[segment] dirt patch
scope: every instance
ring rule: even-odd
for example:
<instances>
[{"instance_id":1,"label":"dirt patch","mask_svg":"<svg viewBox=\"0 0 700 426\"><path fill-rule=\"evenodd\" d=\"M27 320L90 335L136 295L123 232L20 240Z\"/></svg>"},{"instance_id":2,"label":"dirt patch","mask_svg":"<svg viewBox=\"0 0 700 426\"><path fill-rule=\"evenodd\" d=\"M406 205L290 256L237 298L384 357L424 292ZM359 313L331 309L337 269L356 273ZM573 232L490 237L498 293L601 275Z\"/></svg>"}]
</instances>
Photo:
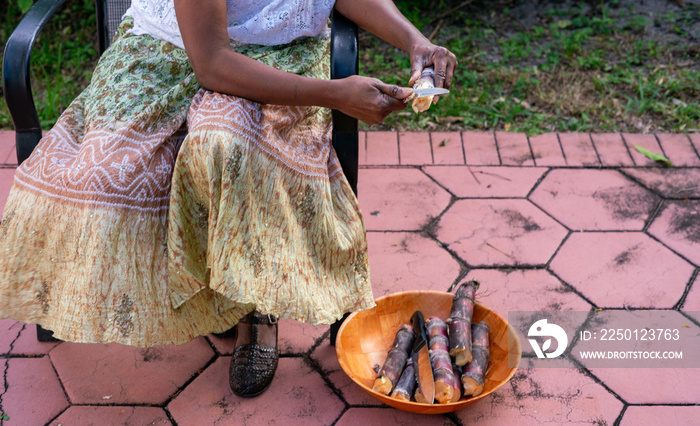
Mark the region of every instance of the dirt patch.
<instances>
[{"instance_id":1,"label":"dirt patch","mask_svg":"<svg viewBox=\"0 0 700 426\"><path fill-rule=\"evenodd\" d=\"M631 262L636 257L636 253L640 245L638 244L630 248L617 255L614 260L616 266L621 267Z\"/></svg>"},{"instance_id":2,"label":"dirt patch","mask_svg":"<svg viewBox=\"0 0 700 426\"><path fill-rule=\"evenodd\" d=\"M700 243L700 203L687 204L685 205L678 203L672 214L670 222L670 232L674 234L680 234L684 236L686 240L690 241L693 243Z\"/></svg>"},{"instance_id":3,"label":"dirt patch","mask_svg":"<svg viewBox=\"0 0 700 426\"><path fill-rule=\"evenodd\" d=\"M629 220L646 219L653 210L657 200L656 196L644 189L638 188L618 187L596 191L592 194L593 198L600 200L604 203L605 208L610 211L614 219L621 221Z\"/></svg>"},{"instance_id":4,"label":"dirt patch","mask_svg":"<svg viewBox=\"0 0 700 426\"><path fill-rule=\"evenodd\" d=\"M537 231L542 229L532 218L523 216L519 211L511 209L507 209L500 212L502 216L506 218L509 224L514 227L518 227L522 228L526 232L530 232Z\"/></svg>"}]
</instances>

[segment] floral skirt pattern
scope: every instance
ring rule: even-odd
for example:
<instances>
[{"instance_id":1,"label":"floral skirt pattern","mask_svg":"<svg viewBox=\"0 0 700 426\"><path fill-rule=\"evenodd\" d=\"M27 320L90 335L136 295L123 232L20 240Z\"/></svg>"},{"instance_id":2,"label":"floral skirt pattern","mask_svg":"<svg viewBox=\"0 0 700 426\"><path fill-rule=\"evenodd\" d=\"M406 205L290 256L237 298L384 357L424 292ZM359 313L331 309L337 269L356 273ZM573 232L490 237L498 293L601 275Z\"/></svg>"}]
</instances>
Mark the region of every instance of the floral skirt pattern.
<instances>
[{"instance_id":1,"label":"floral skirt pattern","mask_svg":"<svg viewBox=\"0 0 700 426\"><path fill-rule=\"evenodd\" d=\"M332 149L330 111L323 108L264 105L248 100L199 89L184 50L151 37L125 34L132 21L127 17L109 50L101 58L90 85L69 107L26 162L18 168L0 228L0 318L12 318L53 330L58 339L79 342L117 342L139 347L184 343L199 335L227 330L253 309L314 324L334 322L346 312L368 309L374 305L369 277L365 230L359 207ZM329 78L329 40L304 39L282 47L244 46L237 51L281 70L317 78Z\"/></svg>"}]
</instances>

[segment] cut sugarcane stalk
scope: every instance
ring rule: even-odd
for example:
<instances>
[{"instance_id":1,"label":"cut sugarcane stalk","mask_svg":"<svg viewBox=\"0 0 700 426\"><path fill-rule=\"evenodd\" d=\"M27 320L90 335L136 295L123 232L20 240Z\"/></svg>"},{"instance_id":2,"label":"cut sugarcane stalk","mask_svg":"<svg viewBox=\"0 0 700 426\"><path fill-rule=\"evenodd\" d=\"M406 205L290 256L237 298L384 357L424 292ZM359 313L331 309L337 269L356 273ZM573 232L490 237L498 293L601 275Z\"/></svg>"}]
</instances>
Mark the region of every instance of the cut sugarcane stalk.
<instances>
[{"instance_id":1,"label":"cut sugarcane stalk","mask_svg":"<svg viewBox=\"0 0 700 426\"><path fill-rule=\"evenodd\" d=\"M412 397L417 386L413 361L409 356L406 366L397 383L391 395L391 397L406 401L410 401L411 397Z\"/></svg>"},{"instance_id":2,"label":"cut sugarcane stalk","mask_svg":"<svg viewBox=\"0 0 700 426\"><path fill-rule=\"evenodd\" d=\"M476 324L472 324L472 334L473 338L472 345L472 358L471 363L467 364L461 378L462 382L464 395L478 396L483 391L485 374L489 363L490 354L489 349L489 326L483 321Z\"/></svg>"},{"instance_id":3,"label":"cut sugarcane stalk","mask_svg":"<svg viewBox=\"0 0 700 426\"><path fill-rule=\"evenodd\" d=\"M440 403L444 403L451 402L454 395L454 375L451 360L449 353L449 341L447 335L447 327L444 321L437 317L432 317L426 323L426 329L429 340L429 352L435 386L435 399Z\"/></svg>"},{"instance_id":4,"label":"cut sugarcane stalk","mask_svg":"<svg viewBox=\"0 0 700 426\"><path fill-rule=\"evenodd\" d=\"M455 359L455 364L462 366L466 365L472 358L472 339L471 326L474 307L475 292L479 285L477 281L472 280L461 284L455 293L452 305L449 322L449 333L450 353Z\"/></svg>"},{"instance_id":5,"label":"cut sugarcane stalk","mask_svg":"<svg viewBox=\"0 0 700 426\"><path fill-rule=\"evenodd\" d=\"M396 384L406 364L409 352L413 344L414 336L413 329L409 324L404 324L397 332L392 347L389 351L386 359L378 374L373 386L373 390L385 395L389 395Z\"/></svg>"},{"instance_id":6,"label":"cut sugarcane stalk","mask_svg":"<svg viewBox=\"0 0 700 426\"><path fill-rule=\"evenodd\" d=\"M414 398L416 402L421 403L429 403L423 395L419 387L417 387L414 393Z\"/></svg>"},{"instance_id":7,"label":"cut sugarcane stalk","mask_svg":"<svg viewBox=\"0 0 700 426\"><path fill-rule=\"evenodd\" d=\"M421 75L414 85L412 89L434 88L434 66L426 67L422 72ZM434 96L428 96L426 97L421 97L413 99L412 108L415 113L423 112L428 110L433 100Z\"/></svg>"},{"instance_id":8,"label":"cut sugarcane stalk","mask_svg":"<svg viewBox=\"0 0 700 426\"><path fill-rule=\"evenodd\" d=\"M461 376L463 371L462 367L458 366L453 362L452 366L455 380L454 381L454 385L455 391L451 402L458 402L462 395L462 391Z\"/></svg>"}]
</instances>

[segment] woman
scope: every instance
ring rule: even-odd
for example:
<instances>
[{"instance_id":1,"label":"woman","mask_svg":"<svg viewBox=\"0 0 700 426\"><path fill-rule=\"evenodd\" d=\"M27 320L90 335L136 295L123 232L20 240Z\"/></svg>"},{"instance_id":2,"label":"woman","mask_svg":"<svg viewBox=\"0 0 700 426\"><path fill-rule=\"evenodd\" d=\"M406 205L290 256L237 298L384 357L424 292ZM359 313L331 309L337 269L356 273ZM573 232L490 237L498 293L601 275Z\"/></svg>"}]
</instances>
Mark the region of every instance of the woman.
<instances>
[{"instance_id":1,"label":"woman","mask_svg":"<svg viewBox=\"0 0 700 426\"><path fill-rule=\"evenodd\" d=\"M390 112L402 109L410 90L359 76L329 81L328 15L334 6L347 17L410 54L412 65L411 85L425 66L435 65L437 87L449 87L456 64L454 55L430 42L403 17L390 0L242 1L134 0L110 49L101 58L89 87L74 101L28 159L18 169L0 229L0 316L43 325L59 339L78 342L117 342L141 347L183 343L199 335L228 330L240 322L230 373L232 390L240 396L254 396L265 390L273 378L278 359L276 318L292 318L313 324L332 323L345 313L373 307L364 226L357 202L341 170L330 143L330 109L337 109L368 123L380 123Z\"/></svg>"}]
</instances>

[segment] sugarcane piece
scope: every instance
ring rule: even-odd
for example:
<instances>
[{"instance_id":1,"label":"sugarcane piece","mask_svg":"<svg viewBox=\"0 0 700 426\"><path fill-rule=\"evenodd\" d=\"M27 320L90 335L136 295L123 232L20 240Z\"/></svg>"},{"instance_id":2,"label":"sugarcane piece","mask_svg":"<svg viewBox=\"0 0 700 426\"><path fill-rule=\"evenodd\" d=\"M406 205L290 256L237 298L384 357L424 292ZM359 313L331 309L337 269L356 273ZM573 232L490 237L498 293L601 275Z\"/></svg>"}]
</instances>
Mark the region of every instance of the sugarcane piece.
<instances>
[{"instance_id":1,"label":"sugarcane piece","mask_svg":"<svg viewBox=\"0 0 700 426\"><path fill-rule=\"evenodd\" d=\"M474 307L475 292L479 285L477 281L472 280L461 284L453 296L453 301L449 321L449 333L450 353L455 359L455 364L462 366L466 365L472 358L472 343L471 326Z\"/></svg>"},{"instance_id":2,"label":"sugarcane piece","mask_svg":"<svg viewBox=\"0 0 700 426\"><path fill-rule=\"evenodd\" d=\"M429 340L429 352L430 360L433 372L433 377L435 385L435 399L440 403L444 403L451 402L454 395L454 375L451 360L449 353L449 341L447 335L447 327L444 321L437 317L432 317L426 323L426 329Z\"/></svg>"},{"instance_id":3,"label":"sugarcane piece","mask_svg":"<svg viewBox=\"0 0 700 426\"><path fill-rule=\"evenodd\" d=\"M416 402L425 404L429 403L424 396L421 391L419 387L417 387L414 393L414 398Z\"/></svg>"},{"instance_id":4,"label":"sugarcane piece","mask_svg":"<svg viewBox=\"0 0 700 426\"><path fill-rule=\"evenodd\" d=\"M434 88L434 67L430 66L423 70L419 78L413 86L413 89ZM433 100L434 96L427 96L425 97L420 97L413 99L412 108L415 113L423 112L428 110Z\"/></svg>"},{"instance_id":5,"label":"sugarcane piece","mask_svg":"<svg viewBox=\"0 0 700 426\"><path fill-rule=\"evenodd\" d=\"M464 396L477 396L483 391L485 375L489 362L490 355L489 348L489 326L483 321L476 324L472 324L472 334L473 338L472 345L472 359L470 363L466 365L461 378Z\"/></svg>"},{"instance_id":6,"label":"sugarcane piece","mask_svg":"<svg viewBox=\"0 0 700 426\"><path fill-rule=\"evenodd\" d=\"M455 380L454 381L454 387L455 389L453 397L450 402L458 402L462 395L462 391L461 376L463 371L463 367L457 366L453 361L452 366Z\"/></svg>"},{"instance_id":7,"label":"sugarcane piece","mask_svg":"<svg viewBox=\"0 0 700 426\"><path fill-rule=\"evenodd\" d=\"M395 387L391 394L391 397L406 401L410 401L411 397L412 397L417 386L413 361L411 357L409 357L406 365Z\"/></svg>"},{"instance_id":8,"label":"sugarcane piece","mask_svg":"<svg viewBox=\"0 0 700 426\"><path fill-rule=\"evenodd\" d=\"M409 352L413 344L414 336L412 327L408 324L404 324L397 332L392 346L383 365L378 374L373 386L373 390L385 395L389 395L396 384L406 364Z\"/></svg>"}]
</instances>

